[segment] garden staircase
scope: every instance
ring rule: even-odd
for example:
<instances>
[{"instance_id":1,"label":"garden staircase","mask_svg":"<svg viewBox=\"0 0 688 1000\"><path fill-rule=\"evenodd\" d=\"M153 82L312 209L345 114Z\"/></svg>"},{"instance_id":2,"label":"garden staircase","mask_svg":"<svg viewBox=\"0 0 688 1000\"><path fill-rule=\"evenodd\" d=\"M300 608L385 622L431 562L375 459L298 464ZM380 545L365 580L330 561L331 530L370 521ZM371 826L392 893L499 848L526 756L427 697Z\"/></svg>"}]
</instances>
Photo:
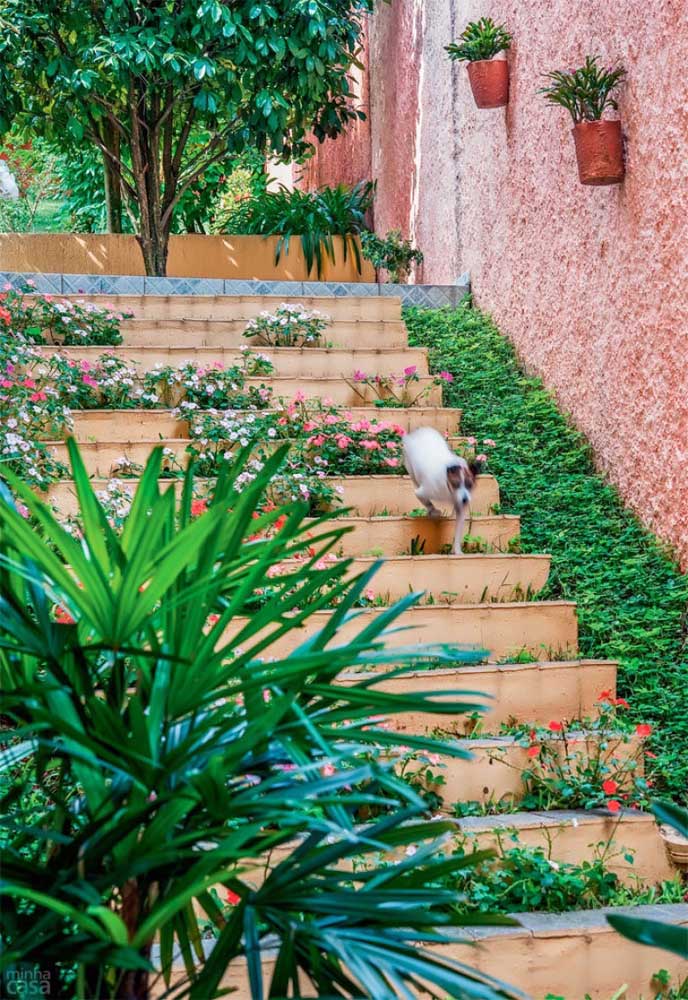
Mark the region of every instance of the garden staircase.
<instances>
[{"instance_id":1,"label":"garden staircase","mask_svg":"<svg viewBox=\"0 0 688 1000\"><path fill-rule=\"evenodd\" d=\"M340 479L343 503L352 510L341 520L353 529L343 540L343 553L354 557L354 571L366 568L381 554L387 558L372 583L377 598L400 598L411 589L426 592L422 603L404 616L410 631L390 637L390 643L447 642L477 645L486 651L487 661L477 666L419 671L387 680L390 691L432 690L440 699L459 687L485 693L493 699L478 734L472 719L410 713L393 721L400 733L439 728L463 740L473 759L440 761L446 808L461 799L486 803L508 794L517 802L524 792L520 774L528 762L526 749L514 737L500 735L500 724L518 722L535 725L593 715L601 691L616 692L616 664L579 658L575 605L567 601L535 601L548 579L550 556L518 552L519 517L498 513L499 487L493 476L479 476L468 530L488 543L490 551L455 557L439 554L453 536L453 520L407 516L418 505L407 477L392 475ZM611 931L601 911L580 911L566 915L520 914L520 927L466 931L479 947L451 946L452 956L514 984L538 1000L550 993L571 1000L607 1000L626 982L626 999L654 996L652 974L663 967L679 975L681 962L666 953L632 944ZM381 296L295 299L332 317L327 348L260 348L276 365L272 384L275 395L329 397L338 405L359 408L361 416L381 413L354 392L348 381L356 367L386 375L416 365L430 396L422 407L384 411L383 416L409 429L427 424L454 438L459 433L460 411L442 408L439 389L428 376L426 351L408 348L398 298ZM515 833L521 844L544 846L555 863L589 860L597 843L612 844L610 866L630 882L632 872L647 886L671 875L672 869L653 818L635 813L524 811L457 819L457 830L470 835L481 846L495 846ZM114 300L117 310L134 314L122 323L123 344L113 352L147 367L191 360L233 362L243 344L246 321L283 300L267 297L124 296ZM93 478L103 486L121 457L142 464L153 446L162 443L181 459L187 442L188 425L170 412L130 410L75 413L74 430ZM328 612L317 612L304 630L281 637L267 655L284 655L322 625ZM48 499L64 513L74 513L75 499L69 481L51 486ZM688 905L647 907L654 918L688 925ZM249 996L242 968L233 969L225 984L238 987L237 998ZM82 360L104 352L102 348L71 348L63 352ZM570 737L582 754L596 737L580 732ZM381 612L373 606L361 612L355 628ZM425 543L423 554L408 554L414 540ZM64 459L64 443L52 444L56 456ZM636 857L632 869L622 855L631 850ZM626 752L638 750L632 740Z\"/></svg>"}]
</instances>

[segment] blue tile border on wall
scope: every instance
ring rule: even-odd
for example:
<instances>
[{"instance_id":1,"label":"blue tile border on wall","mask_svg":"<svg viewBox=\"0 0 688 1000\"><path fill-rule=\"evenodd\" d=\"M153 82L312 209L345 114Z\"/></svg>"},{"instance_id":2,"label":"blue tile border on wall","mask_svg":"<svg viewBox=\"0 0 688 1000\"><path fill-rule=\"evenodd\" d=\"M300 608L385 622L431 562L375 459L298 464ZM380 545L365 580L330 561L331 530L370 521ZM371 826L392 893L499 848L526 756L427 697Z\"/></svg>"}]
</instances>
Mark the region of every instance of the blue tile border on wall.
<instances>
[{"instance_id":1,"label":"blue tile border on wall","mask_svg":"<svg viewBox=\"0 0 688 1000\"><path fill-rule=\"evenodd\" d=\"M427 308L456 307L470 290L469 276L464 274L456 285L409 285L331 282L302 282L193 278L170 278L111 275L50 274L0 272L0 285L9 284L17 288L31 280L39 292L56 294L153 295L240 295L334 297L388 296L401 298L404 305L414 305Z\"/></svg>"}]
</instances>

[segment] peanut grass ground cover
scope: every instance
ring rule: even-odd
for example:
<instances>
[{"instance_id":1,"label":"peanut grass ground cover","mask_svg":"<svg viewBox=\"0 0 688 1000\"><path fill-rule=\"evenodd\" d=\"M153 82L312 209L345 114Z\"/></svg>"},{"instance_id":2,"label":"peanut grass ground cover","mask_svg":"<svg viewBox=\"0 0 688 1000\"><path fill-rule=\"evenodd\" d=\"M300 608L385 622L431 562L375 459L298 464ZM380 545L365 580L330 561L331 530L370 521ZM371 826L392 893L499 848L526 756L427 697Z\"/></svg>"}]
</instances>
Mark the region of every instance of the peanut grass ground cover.
<instances>
[{"instance_id":1,"label":"peanut grass ground cover","mask_svg":"<svg viewBox=\"0 0 688 1000\"><path fill-rule=\"evenodd\" d=\"M431 371L449 371L455 378L445 386L445 404L462 408L462 434L498 439L500 446L491 457L491 472L499 478L503 509L522 516L521 542L524 552L550 552L553 558L550 582L540 599L571 599L578 603L581 655L619 660L619 694L629 696L634 721L652 724L647 767L657 789L685 802L688 796L688 661L686 622L688 584L669 554L624 506L615 490L596 472L589 443L567 420L540 381L523 373L512 347L488 317L466 304L454 310L404 310L411 346L428 346Z\"/></svg>"}]
</instances>

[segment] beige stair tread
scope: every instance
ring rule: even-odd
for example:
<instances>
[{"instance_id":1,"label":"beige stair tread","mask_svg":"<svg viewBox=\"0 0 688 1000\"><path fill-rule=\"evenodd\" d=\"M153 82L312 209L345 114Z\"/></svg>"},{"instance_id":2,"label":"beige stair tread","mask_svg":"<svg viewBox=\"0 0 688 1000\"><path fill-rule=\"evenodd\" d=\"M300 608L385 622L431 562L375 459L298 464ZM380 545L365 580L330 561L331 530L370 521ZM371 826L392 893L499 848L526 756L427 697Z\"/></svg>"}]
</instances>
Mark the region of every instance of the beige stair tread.
<instances>
[{"instance_id":1,"label":"beige stair tread","mask_svg":"<svg viewBox=\"0 0 688 1000\"><path fill-rule=\"evenodd\" d=\"M248 319L177 318L159 319L134 318L121 322L120 329L124 346L185 346L192 342L200 346L213 346L240 347L247 344L256 345L257 340L244 336ZM404 322L396 319L377 319L337 318L332 320L321 336L321 342L341 348L367 347L371 345L383 349L406 349L408 342L408 333Z\"/></svg>"}]
</instances>

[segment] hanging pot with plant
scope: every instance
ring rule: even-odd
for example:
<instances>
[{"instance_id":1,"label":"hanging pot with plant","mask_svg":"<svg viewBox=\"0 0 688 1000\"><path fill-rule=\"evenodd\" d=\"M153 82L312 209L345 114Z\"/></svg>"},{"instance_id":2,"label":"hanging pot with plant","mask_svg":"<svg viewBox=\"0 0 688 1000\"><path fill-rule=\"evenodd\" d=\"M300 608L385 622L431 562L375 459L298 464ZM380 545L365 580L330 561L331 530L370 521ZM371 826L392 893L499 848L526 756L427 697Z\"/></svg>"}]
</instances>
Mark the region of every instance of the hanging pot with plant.
<instances>
[{"instance_id":1,"label":"hanging pot with plant","mask_svg":"<svg viewBox=\"0 0 688 1000\"><path fill-rule=\"evenodd\" d=\"M551 83L540 91L550 103L564 107L571 115L574 123L573 132L580 180L582 184L599 186L622 183L625 173L623 143L621 123L618 119L604 119L603 114L607 108L618 110L618 103L611 95L625 75L625 70L619 66L606 69L600 65L596 56L588 56L583 66L571 72L556 71L546 74Z\"/></svg>"},{"instance_id":2,"label":"hanging pot with plant","mask_svg":"<svg viewBox=\"0 0 688 1000\"><path fill-rule=\"evenodd\" d=\"M482 18L476 22L470 22L457 42L445 47L451 60L466 61L470 83L476 105L482 109L502 107L508 105L509 87L509 67L505 59L493 59L498 53L508 50L511 44L512 38L504 25L494 23L491 18Z\"/></svg>"}]
</instances>

